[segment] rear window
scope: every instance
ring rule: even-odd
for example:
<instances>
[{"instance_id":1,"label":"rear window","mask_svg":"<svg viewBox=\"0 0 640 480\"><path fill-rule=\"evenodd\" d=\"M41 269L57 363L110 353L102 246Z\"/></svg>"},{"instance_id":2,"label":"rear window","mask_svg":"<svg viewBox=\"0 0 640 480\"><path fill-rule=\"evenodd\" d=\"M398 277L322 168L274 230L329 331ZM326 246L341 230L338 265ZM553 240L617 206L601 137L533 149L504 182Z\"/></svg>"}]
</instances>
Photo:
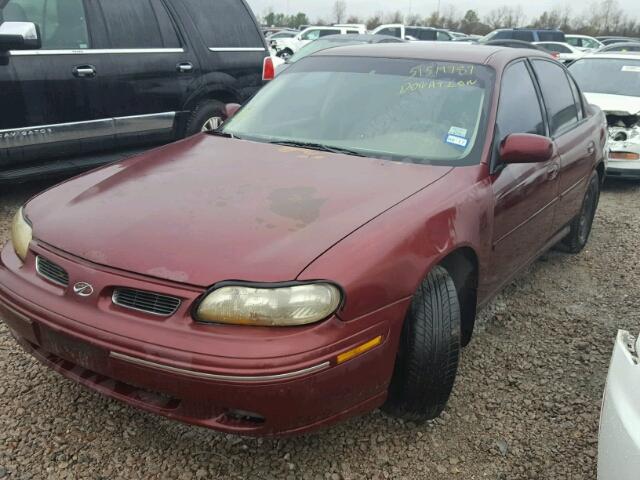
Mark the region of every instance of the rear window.
<instances>
[{"instance_id":1,"label":"rear window","mask_svg":"<svg viewBox=\"0 0 640 480\"><path fill-rule=\"evenodd\" d=\"M633 96L640 97L640 61L631 57L627 59L582 59L575 62L570 66L569 70L583 92L590 93L599 93L626 96Z\"/></svg>"},{"instance_id":2,"label":"rear window","mask_svg":"<svg viewBox=\"0 0 640 480\"><path fill-rule=\"evenodd\" d=\"M264 48L262 36L255 24L251 15L241 0L184 0L187 8L195 24L207 47L212 48Z\"/></svg>"},{"instance_id":3,"label":"rear window","mask_svg":"<svg viewBox=\"0 0 640 480\"><path fill-rule=\"evenodd\" d=\"M560 42L565 43L565 36L563 32L557 31L538 31L539 42L540 41Z\"/></svg>"},{"instance_id":4,"label":"rear window","mask_svg":"<svg viewBox=\"0 0 640 480\"><path fill-rule=\"evenodd\" d=\"M428 41L432 40L436 40L436 31L434 30L415 28L406 28L406 34L420 40Z\"/></svg>"}]
</instances>

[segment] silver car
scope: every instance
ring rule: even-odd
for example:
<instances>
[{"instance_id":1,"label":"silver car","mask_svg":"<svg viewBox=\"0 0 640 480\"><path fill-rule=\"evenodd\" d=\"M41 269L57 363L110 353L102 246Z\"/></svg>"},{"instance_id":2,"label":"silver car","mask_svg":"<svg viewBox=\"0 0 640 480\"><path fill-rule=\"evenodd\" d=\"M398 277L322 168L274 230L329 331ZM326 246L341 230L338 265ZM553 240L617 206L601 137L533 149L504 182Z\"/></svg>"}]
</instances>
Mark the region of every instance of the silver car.
<instances>
[{"instance_id":1,"label":"silver car","mask_svg":"<svg viewBox=\"0 0 640 480\"><path fill-rule=\"evenodd\" d=\"M610 154L607 169L607 177L640 179L640 53L596 53L587 55L573 63L569 69L590 103L598 106L607 115Z\"/></svg>"}]
</instances>

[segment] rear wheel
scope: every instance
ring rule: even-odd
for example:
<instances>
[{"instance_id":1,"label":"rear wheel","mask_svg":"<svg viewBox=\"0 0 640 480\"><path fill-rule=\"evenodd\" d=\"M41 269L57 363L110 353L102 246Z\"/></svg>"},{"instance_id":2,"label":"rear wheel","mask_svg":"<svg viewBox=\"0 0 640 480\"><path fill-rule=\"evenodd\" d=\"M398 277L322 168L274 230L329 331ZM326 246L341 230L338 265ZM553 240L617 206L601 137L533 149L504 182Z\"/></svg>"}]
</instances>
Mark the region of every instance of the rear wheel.
<instances>
[{"instance_id":1,"label":"rear wheel","mask_svg":"<svg viewBox=\"0 0 640 480\"><path fill-rule=\"evenodd\" d=\"M461 318L459 300L453 280L444 268L436 266L420 286L413 299L404 323L395 369L389 390L389 396L384 409L388 412L412 421L420 422L435 418L442 412L448 400L455 381L461 344Z\"/></svg>"},{"instance_id":2,"label":"rear wheel","mask_svg":"<svg viewBox=\"0 0 640 480\"><path fill-rule=\"evenodd\" d=\"M221 126L225 119L224 108L224 104L215 100L211 100L199 104L193 112L187 124L186 132L186 136L191 136L197 133L215 130Z\"/></svg>"},{"instance_id":3,"label":"rear wheel","mask_svg":"<svg viewBox=\"0 0 640 480\"><path fill-rule=\"evenodd\" d=\"M593 222L599 201L600 189L600 184L598 175L594 173L591 178L585 195L580 213L571 223L571 228L570 232L561 242L559 246L562 251L575 254L581 252L585 247L588 242L592 228Z\"/></svg>"}]
</instances>

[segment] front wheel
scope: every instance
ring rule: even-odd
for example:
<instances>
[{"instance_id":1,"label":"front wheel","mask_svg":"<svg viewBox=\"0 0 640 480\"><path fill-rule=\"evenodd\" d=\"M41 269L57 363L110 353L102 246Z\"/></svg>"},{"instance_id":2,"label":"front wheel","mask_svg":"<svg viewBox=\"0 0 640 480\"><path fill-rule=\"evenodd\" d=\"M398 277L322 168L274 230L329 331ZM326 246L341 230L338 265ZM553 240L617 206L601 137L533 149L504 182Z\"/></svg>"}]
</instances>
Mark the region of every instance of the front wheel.
<instances>
[{"instance_id":1,"label":"front wheel","mask_svg":"<svg viewBox=\"0 0 640 480\"><path fill-rule=\"evenodd\" d=\"M436 266L422 283L415 295L405 319L394 373L392 378L385 410L393 414L412 421L420 422L436 418L443 411L452 390L456 376L461 342L461 318L459 300L453 280L444 268Z\"/></svg>"},{"instance_id":2,"label":"front wheel","mask_svg":"<svg viewBox=\"0 0 640 480\"><path fill-rule=\"evenodd\" d=\"M561 242L559 246L562 251L575 254L580 253L585 247L588 242L592 228L593 222L599 201L600 189L599 176L595 172L590 179L588 186L579 215L571 222L570 228L570 232Z\"/></svg>"}]
</instances>

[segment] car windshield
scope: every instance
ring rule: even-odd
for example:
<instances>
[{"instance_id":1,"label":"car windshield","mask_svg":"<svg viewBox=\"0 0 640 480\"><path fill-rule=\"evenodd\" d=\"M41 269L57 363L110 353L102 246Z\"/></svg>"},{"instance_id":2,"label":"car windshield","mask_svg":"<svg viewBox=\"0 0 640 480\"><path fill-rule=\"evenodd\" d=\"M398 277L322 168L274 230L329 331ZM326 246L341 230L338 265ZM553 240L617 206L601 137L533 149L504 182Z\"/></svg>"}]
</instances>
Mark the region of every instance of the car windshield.
<instances>
[{"instance_id":1,"label":"car windshield","mask_svg":"<svg viewBox=\"0 0 640 480\"><path fill-rule=\"evenodd\" d=\"M584 92L591 93L598 93L640 97L640 59L629 58L629 59L616 59L584 59L574 62L569 68L572 74Z\"/></svg>"},{"instance_id":2,"label":"car windshield","mask_svg":"<svg viewBox=\"0 0 640 480\"><path fill-rule=\"evenodd\" d=\"M223 133L254 141L292 145L413 163L440 164L456 166L479 163L486 129L488 111L495 75L490 67L475 64L420 60L321 55L309 57L297 63L263 89L222 128Z\"/></svg>"},{"instance_id":3,"label":"car windshield","mask_svg":"<svg viewBox=\"0 0 640 480\"><path fill-rule=\"evenodd\" d=\"M316 52L338 46L344 46L364 43L365 42L354 40L326 39L319 39L310 43L303 47L290 58L286 63L294 63Z\"/></svg>"}]
</instances>

